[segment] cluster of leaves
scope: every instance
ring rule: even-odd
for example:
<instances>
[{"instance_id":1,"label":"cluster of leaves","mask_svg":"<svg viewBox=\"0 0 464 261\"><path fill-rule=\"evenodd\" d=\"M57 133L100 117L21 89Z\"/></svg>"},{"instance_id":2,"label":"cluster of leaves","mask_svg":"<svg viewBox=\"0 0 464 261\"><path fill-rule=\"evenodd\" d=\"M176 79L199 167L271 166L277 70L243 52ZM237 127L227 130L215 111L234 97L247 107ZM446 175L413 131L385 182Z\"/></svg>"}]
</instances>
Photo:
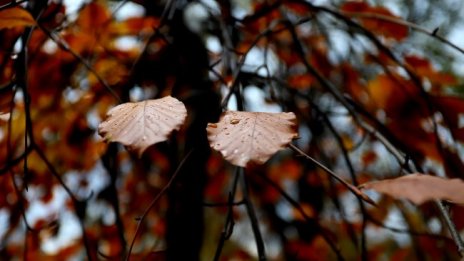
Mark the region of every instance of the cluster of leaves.
<instances>
[{"instance_id":1,"label":"cluster of leaves","mask_svg":"<svg viewBox=\"0 0 464 261\"><path fill-rule=\"evenodd\" d=\"M459 96L457 76L437 69L436 64L416 52L405 53L398 47L409 40L411 29L421 31L453 48L457 48L436 34L401 19L386 8L356 1L329 7L302 1L245 1L246 7L226 1L193 3L184 8L171 1L166 5L137 0L118 3L95 1L84 4L76 14L70 14L59 0L45 5L40 1L0 1L0 150L0 183L4 196L0 200L0 218L7 226L0 229L0 254L7 259L23 256L32 259L51 258L124 259L161 259L166 248L170 208L175 208L164 195L174 186L180 170L195 151L185 152L191 139L207 139L213 151L206 164L207 175L202 191L205 228L195 241L202 240L201 259L278 260L408 259L437 260L446 255L452 260L464 251L458 232L463 228L462 208L451 203L452 217L441 201L436 201L438 208L427 201L444 200L462 204L464 163L462 159L464 99ZM190 137L189 125L194 126L199 112L213 110L212 104L196 104L192 102L209 88L223 95L223 113L219 121L200 126L206 137ZM179 15L193 5L202 16L201 28L194 33L180 30ZM268 104L288 113L246 112L255 103L246 92L257 88ZM195 54L215 41L220 43L220 49L208 48L207 73L196 68ZM118 18L117 13L128 4L142 8L144 15ZM383 196L376 197L376 207L363 189L373 189L397 198L405 198L421 206ZM393 227L386 223L393 212L404 221L403 227ZM178 43L179 31L182 37L198 37L200 45ZM389 232L408 235L414 243L399 243ZM226 110L234 97L238 111ZM123 39L135 41L134 45L120 46ZM129 102L138 92L144 101ZM371 234L380 230L384 235L380 240ZM116 141L126 146L128 151L108 141ZM205 90L196 88L198 76ZM198 170L186 170L196 176Z\"/></svg>"}]
</instances>

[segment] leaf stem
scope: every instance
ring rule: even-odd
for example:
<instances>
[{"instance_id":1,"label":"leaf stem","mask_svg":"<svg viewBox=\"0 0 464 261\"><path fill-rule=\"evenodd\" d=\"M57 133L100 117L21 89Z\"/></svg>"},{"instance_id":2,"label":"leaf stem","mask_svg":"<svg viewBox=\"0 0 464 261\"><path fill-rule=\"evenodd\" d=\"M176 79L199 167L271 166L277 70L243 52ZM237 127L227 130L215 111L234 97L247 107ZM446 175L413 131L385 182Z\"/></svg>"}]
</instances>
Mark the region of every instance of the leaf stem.
<instances>
[{"instance_id":1,"label":"leaf stem","mask_svg":"<svg viewBox=\"0 0 464 261\"><path fill-rule=\"evenodd\" d=\"M376 203L360 190L356 187L347 182L340 177L334 172L321 163L316 160L297 147L291 143L289 145L290 148L302 156L309 160L332 176L335 179L344 185L354 194L363 200L375 206L376 206Z\"/></svg>"}]
</instances>

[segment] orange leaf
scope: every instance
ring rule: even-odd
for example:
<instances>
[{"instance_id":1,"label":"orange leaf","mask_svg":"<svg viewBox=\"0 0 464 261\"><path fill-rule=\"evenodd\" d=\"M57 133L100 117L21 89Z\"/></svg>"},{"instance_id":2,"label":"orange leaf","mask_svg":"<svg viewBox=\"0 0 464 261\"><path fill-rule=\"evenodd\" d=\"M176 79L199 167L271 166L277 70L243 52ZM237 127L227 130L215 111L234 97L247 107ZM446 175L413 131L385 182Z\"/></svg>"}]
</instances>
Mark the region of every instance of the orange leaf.
<instances>
[{"instance_id":1,"label":"orange leaf","mask_svg":"<svg viewBox=\"0 0 464 261\"><path fill-rule=\"evenodd\" d=\"M389 75L382 74L378 75L367 83L367 90L371 99L367 102L373 102L376 107L384 110L390 116L396 116L404 113L405 107L417 101L419 96L419 91L410 81L405 79L398 75L394 74Z\"/></svg>"},{"instance_id":2,"label":"orange leaf","mask_svg":"<svg viewBox=\"0 0 464 261\"><path fill-rule=\"evenodd\" d=\"M402 19L394 15L387 9L383 7L373 7L364 2L358 2L350 1L343 4L340 9L344 12L355 17L358 17L362 24L366 29L370 30L374 33L398 40L398 41L403 39L407 36L409 31L407 26L403 25L399 23L391 22L394 20L399 20Z\"/></svg>"},{"instance_id":3,"label":"orange leaf","mask_svg":"<svg viewBox=\"0 0 464 261\"><path fill-rule=\"evenodd\" d=\"M185 120L187 115L186 109L183 103L170 96L168 96L160 99L148 100L134 103L132 102L119 105L111 109L107 114L107 119L99 125L98 131L101 136L110 141L116 141L128 146L130 150L135 150L139 156L150 146L159 142L165 141L173 130L178 130Z\"/></svg>"},{"instance_id":4,"label":"orange leaf","mask_svg":"<svg viewBox=\"0 0 464 261\"><path fill-rule=\"evenodd\" d=\"M364 166L367 166L373 163L377 160L378 156L377 155L374 151L367 151L361 155L361 160Z\"/></svg>"},{"instance_id":5,"label":"orange leaf","mask_svg":"<svg viewBox=\"0 0 464 261\"><path fill-rule=\"evenodd\" d=\"M310 75L306 74L301 75L301 74L297 75L293 75L289 77L288 81L290 86L297 89L306 89L310 88L313 83L315 82L314 78Z\"/></svg>"},{"instance_id":6,"label":"orange leaf","mask_svg":"<svg viewBox=\"0 0 464 261\"><path fill-rule=\"evenodd\" d=\"M431 200L447 200L459 204L464 204L464 181L460 179L447 179L439 177L417 173L408 175L397 178L361 184L360 189L372 189L396 198L405 198L418 205Z\"/></svg>"},{"instance_id":7,"label":"orange leaf","mask_svg":"<svg viewBox=\"0 0 464 261\"><path fill-rule=\"evenodd\" d=\"M33 26L36 24L34 19L31 14L24 9L19 7L12 7L14 8L10 8L0 11L0 30L5 29L23 26Z\"/></svg>"},{"instance_id":8,"label":"orange leaf","mask_svg":"<svg viewBox=\"0 0 464 261\"><path fill-rule=\"evenodd\" d=\"M238 166L244 167L250 163L264 164L270 157L290 143L298 135L295 131L296 117L293 113L274 113L252 112L228 111L223 113L218 123L209 123L207 129L209 142L211 147L219 152L231 163Z\"/></svg>"},{"instance_id":9,"label":"orange leaf","mask_svg":"<svg viewBox=\"0 0 464 261\"><path fill-rule=\"evenodd\" d=\"M427 78L433 83L442 85L446 84L451 85L456 83L456 80L454 76L450 74L441 72L437 72L433 67L430 61L424 58L412 55L406 56L404 58L406 62L411 68L411 70L415 71L419 76Z\"/></svg>"},{"instance_id":10,"label":"orange leaf","mask_svg":"<svg viewBox=\"0 0 464 261\"><path fill-rule=\"evenodd\" d=\"M101 29L107 26L111 20L111 15L109 11L103 3L99 2L97 3L93 2L88 4L81 10L78 18L76 22L77 24L83 31L90 32Z\"/></svg>"}]
</instances>

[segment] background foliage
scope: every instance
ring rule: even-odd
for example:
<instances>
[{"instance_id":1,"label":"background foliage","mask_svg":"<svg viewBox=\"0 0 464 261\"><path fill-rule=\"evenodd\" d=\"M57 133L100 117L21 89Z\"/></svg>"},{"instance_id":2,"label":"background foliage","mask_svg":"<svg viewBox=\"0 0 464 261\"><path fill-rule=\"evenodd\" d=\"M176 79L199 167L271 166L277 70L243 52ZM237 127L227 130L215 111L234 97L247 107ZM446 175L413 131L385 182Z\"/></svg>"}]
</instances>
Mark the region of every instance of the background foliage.
<instances>
[{"instance_id":1,"label":"background foliage","mask_svg":"<svg viewBox=\"0 0 464 261\"><path fill-rule=\"evenodd\" d=\"M86 1L81 4L67 5L60 1L0 1L0 199L0 254L4 260L83 260L122 260L129 256L133 260L265 260L453 260L459 258L459 240L451 238L445 219L450 216L459 232L464 228L462 207L450 204L444 212L431 203L415 206L408 202L369 193L379 206L370 206L309 161L290 150L281 151L264 165L241 169L228 164L218 152L210 152L206 137L206 123L217 121L220 112L227 109L295 112L299 125L299 137L294 144L354 185L416 172L463 179L464 104L461 72L463 51L446 40L455 33L453 25L459 24L458 3L451 1L202 1L191 3L184 1ZM111 107L124 102L168 96L175 96L187 105L188 125L172 135L169 141L152 146L140 157L115 143L107 144L97 133L97 127Z\"/></svg>"}]
</instances>

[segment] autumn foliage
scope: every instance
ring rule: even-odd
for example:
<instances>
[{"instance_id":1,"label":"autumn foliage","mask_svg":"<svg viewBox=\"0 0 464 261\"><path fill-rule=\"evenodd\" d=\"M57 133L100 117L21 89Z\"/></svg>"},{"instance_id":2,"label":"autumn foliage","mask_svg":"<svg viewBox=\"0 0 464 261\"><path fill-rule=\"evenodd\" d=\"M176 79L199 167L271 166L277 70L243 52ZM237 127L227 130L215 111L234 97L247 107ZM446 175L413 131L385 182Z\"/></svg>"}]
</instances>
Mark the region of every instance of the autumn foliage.
<instances>
[{"instance_id":1,"label":"autumn foliage","mask_svg":"<svg viewBox=\"0 0 464 261\"><path fill-rule=\"evenodd\" d=\"M0 224L0 255L2 260L406 260L457 260L464 252L462 240L464 191L464 105L462 77L444 64L429 58L426 47L409 45L420 32L442 49L451 49L463 56L464 51L441 36L439 30L428 30L384 6L379 6L363 1L341 1L336 5L317 5L309 1L143 1L85 1L75 10L61 1L0 1Z\"/></svg>"}]
</instances>

